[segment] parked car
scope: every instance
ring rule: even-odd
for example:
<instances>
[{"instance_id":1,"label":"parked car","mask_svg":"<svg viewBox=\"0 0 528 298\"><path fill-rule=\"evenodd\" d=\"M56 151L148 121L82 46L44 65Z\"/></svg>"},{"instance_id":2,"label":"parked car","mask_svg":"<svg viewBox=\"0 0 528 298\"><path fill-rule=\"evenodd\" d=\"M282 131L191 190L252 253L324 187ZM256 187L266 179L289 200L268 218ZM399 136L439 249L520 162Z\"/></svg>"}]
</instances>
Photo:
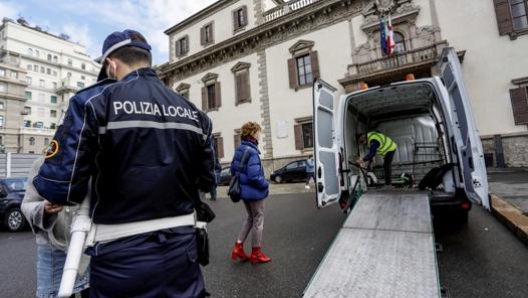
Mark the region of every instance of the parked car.
<instances>
[{"instance_id":1,"label":"parked car","mask_svg":"<svg viewBox=\"0 0 528 298\"><path fill-rule=\"evenodd\" d=\"M270 180L279 183L285 182L302 181L306 181L306 160L297 160L289 163L283 167L276 170L270 174Z\"/></svg>"},{"instance_id":2,"label":"parked car","mask_svg":"<svg viewBox=\"0 0 528 298\"><path fill-rule=\"evenodd\" d=\"M220 174L220 180L219 185L222 186L229 185L231 178L230 167L223 167Z\"/></svg>"},{"instance_id":3,"label":"parked car","mask_svg":"<svg viewBox=\"0 0 528 298\"><path fill-rule=\"evenodd\" d=\"M27 225L26 220L20 208L25 193L27 182L27 177L19 177L15 178L8 178L0 179L0 220L2 220L9 231L15 232L23 230Z\"/></svg>"}]
</instances>

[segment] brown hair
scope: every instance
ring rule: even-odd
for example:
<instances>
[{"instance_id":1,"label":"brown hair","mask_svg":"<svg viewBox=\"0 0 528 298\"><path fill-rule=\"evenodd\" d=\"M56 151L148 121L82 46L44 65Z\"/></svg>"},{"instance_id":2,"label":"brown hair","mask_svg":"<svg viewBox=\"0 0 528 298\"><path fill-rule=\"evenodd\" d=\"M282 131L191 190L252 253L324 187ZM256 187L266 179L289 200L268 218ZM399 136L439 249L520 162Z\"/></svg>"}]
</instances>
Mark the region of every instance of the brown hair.
<instances>
[{"instance_id":1,"label":"brown hair","mask_svg":"<svg viewBox=\"0 0 528 298\"><path fill-rule=\"evenodd\" d=\"M261 132L262 130L261 126L258 123L250 121L242 125L240 134L243 139L251 136L257 132Z\"/></svg>"}]
</instances>

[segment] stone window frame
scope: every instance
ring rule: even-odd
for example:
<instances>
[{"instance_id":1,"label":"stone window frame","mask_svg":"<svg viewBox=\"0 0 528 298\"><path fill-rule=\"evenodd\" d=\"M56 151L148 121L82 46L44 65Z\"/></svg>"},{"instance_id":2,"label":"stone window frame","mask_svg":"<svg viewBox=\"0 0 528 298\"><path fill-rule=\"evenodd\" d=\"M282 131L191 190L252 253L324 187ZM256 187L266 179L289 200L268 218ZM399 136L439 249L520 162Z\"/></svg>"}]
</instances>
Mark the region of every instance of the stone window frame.
<instances>
[{"instance_id":1,"label":"stone window frame","mask_svg":"<svg viewBox=\"0 0 528 298\"><path fill-rule=\"evenodd\" d=\"M313 41L301 40L292 45L289 50L291 54L291 58L287 61L288 68L289 86L296 91L300 89L307 88L311 88L313 83L316 79L320 77L320 72L319 67L318 56L317 51L314 51L313 48L315 44ZM312 72L312 81L301 85L299 81L298 66L297 62L299 58L304 57L309 54L310 60L310 64Z\"/></svg>"},{"instance_id":2,"label":"stone window frame","mask_svg":"<svg viewBox=\"0 0 528 298\"><path fill-rule=\"evenodd\" d=\"M181 83L176 87L175 91L180 95L188 100L190 100L190 87L192 86L186 83Z\"/></svg>"},{"instance_id":3,"label":"stone window frame","mask_svg":"<svg viewBox=\"0 0 528 298\"><path fill-rule=\"evenodd\" d=\"M236 152L236 148L241 144L241 129L239 128L234 130L234 146Z\"/></svg>"},{"instance_id":4,"label":"stone window frame","mask_svg":"<svg viewBox=\"0 0 528 298\"><path fill-rule=\"evenodd\" d=\"M251 97L250 70L251 64L244 62L238 62L231 70L234 76L235 90L235 106L245 103L251 103Z\"/></svg>"},{"instance_id":5,"label":"stone window frame","mask_svg":"<svg viewBox=\"0 0 528 298\"><path fill-rule=\"evenodd\" d=\"M245 29L245 28L248 24L248 16L247 7L248 6L244 5L232 10L233 24L233 32L234 34Z\"/></svg>"},{"instance_id":6,"label":"stone window frame","mask_svg":"<svg viewBox=\"0 0 528 298\"><path fill-rule=\"evenodd\" d=\"M221 106L221 84L218 80L218 74L208 73L202 79L204 86L202 89L202 110L205 112L214 111L218 111ZM214 98L212 99L209 98L209 92L210 88L214 88ZM212 107L208 106L211 99L213 103Z\"/></svg>"},{"instance_id":7,"label":"stone window frame","mask_svg":"<svg viewBox=\"0 0 528 298\"><path fill-rule=\"evenodd\" d=\"M520 29L514 29L514 20L512 6L524 4L524 10L525 14L524 17L528 19L528 0L522 0L522 2L512 4L510 0L494 0L495 12L499 31L499 35L509 35L510 39L514 40L520 35L528 34L528 27Z\"/></svg>"},{"instance_id":8,"label":"stone window frame","mask_svg":"<svg viewBox=\"0 0 528 298\"><path fill-rule=\"evenodd\" d=\"M512 83L517 87L509 90L512 107L515 125L528 125L528 77L521 78L512 80Z\"/></svg>"},{"instance_id":9,"label":"stone window frame","mask_svg":"<svg viewBox=\"0 0 528 298\"><path fill-rule=\"evenodd\" d=\"M218 159L224 158L224 145L223 138L221 135L221 133L213 133L212 135L214 144L213 144L215 152L216 155Z\"/></svg>"},{"instance_id":10,"label":"stone window frame","mask_svg":"<svg viewBox=\"0 0 528 298\"><path fill-rule=\"evenodd\" d=\"M179 58L186 56L189 52L189 35L186 35L176 40L175 45L175 55L178 59Z\"/></svg>"},{"instance_id":11,"label":"stone window frame","mask_svg":"<svg viewBox=\"0 0 528 298\"><path fill-rule=\"evenodd\" d=\"M313 121L313 116L305 116L307 117L295 118L294 121L295 122L294 127L295 149L300 150L304 153L309 152L314 150ZM304 138L303 126L311 123L312 127L312 146L306 146Z\"/></svg>"},{"instance_id":12,"label":"stone window frame","mask_svg":"<svg viewBox=\"0 0 528 298\"><path fill-rule=\"evenodd\" d=\"M201 45L205 47L209 45L214 44L214 21L212 21L208 23L201 27L200 32L200 37ZM209 32L208 34L207 28L209 28Z\"/></svg>"}]
</instances>

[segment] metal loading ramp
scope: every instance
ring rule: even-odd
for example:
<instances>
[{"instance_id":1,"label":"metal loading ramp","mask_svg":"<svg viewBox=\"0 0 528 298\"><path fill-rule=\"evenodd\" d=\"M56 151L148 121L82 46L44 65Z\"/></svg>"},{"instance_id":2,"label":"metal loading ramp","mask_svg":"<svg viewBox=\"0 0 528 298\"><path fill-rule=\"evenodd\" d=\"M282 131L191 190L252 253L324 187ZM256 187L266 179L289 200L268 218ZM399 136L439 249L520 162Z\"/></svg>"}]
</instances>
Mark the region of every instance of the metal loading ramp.
<instances>
[{"instance_id":1,"label":"metal loading ramp","mask_svg":"<svg viewBox=\"0 0 528 298\"><path fill-rule=\"evenodd\" d=\"M403 193L380 192L364 194L360 199L337 236L305 291L303 298L330 298L349 297L360 298L364 297L375 298L399 297L406 298L422 298L441 297L431 216L428 197L425 192Z\"/></svg>"}]
</instances>

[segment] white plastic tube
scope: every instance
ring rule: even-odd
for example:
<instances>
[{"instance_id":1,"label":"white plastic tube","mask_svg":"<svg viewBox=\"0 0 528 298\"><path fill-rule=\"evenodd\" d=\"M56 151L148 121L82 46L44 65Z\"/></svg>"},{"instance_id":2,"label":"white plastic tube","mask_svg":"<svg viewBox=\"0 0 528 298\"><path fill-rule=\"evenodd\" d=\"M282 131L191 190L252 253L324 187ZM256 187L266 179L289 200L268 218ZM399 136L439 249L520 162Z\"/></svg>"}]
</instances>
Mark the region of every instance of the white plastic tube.
<instances>
[{"instance_id":1,"label":"white plastic tube","mask_svg":"<svg viewBox=\"0 0 528 298\"><path fill-rule=\"evenodd\" d=\"M58 297L70 297L72 294L79 267L81 257L83 253L86 237L90 229L92 223L89 216L90 200L86 197L73 219L71 230L71 238L63 270L63 273L59 290Z\"/></svg>"}]
</instances>

